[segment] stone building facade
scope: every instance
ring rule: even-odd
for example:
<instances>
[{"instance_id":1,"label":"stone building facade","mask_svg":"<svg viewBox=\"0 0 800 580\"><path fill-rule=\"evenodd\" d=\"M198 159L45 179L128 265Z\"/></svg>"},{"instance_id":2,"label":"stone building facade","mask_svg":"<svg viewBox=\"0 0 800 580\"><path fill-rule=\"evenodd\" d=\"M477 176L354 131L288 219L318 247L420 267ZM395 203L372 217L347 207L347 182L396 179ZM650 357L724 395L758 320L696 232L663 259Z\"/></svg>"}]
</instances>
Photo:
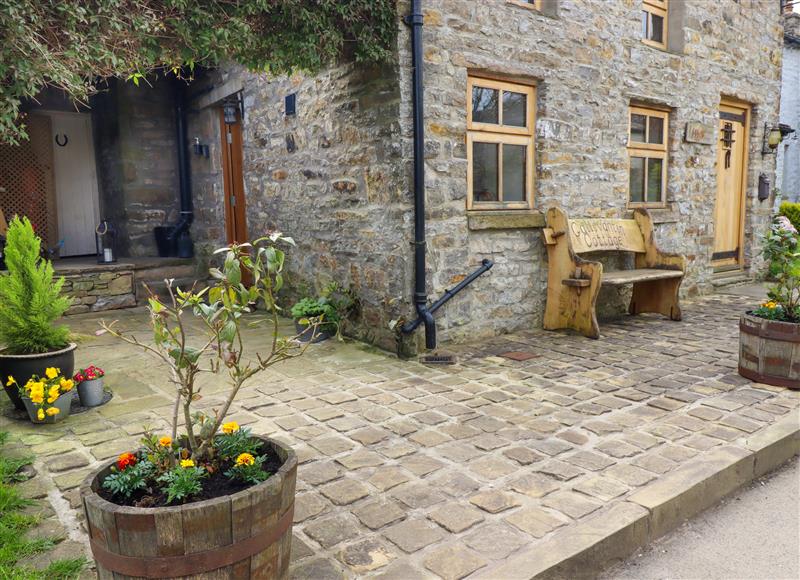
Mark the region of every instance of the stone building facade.
<instances>
[{"instance_id":1,"label":"stone building facade","mask_svg":"<svg viewBox=\"0 0 800 580\"><path fill-rule=\"evenodd\" d=\"M775 182L775 156L761 156L762 126L778 119L783 31L778 7L756 0L714 2L570 0L492 0L484 2L429 0L424 3L425 143L428 293L434 299L490 257L496 265L437 313L440 341L459 341L540 326L546 291L547 258L542 241L542 210L555 204L580 217L623 217L629 214L629 126L631 105L666 113L664 202L651 211L657 224L657 239L663 249L687 255L689 267L682 291L689 296L712 290L717 275L712 264L720 103L723 97L747 105L746 179L739 279L758 274L761 264L759 239L769 221L771 202L756 198L760 174ZM395 343L390 321L413 317L413 230L411 74L409 30L401 19L410 11L410 1L398 2L397 60L373 71L345 63L312 77L268 79L232 68L216 72L212 85L242 92L244 105L244 167L248 227L252 233L275 227L299 240L290 265L296 293L307 292L322 281L336 280L360 294L364 314L355 332L387 348ZM533 202L527 209L468 209L468 84L471 77L530 87L535 91ZM193 178L198 206L213 208L194 232L219 224L220 175L213 149L202 176ZM643 9L663 8L662 47L642 41ZM217 124L200 113L196 118L197 132L211 144L219 143ZM617 312L625 296L601 292L600 311ZM296 114L286 114L286 96L296 95Z\"/></svg>"},{"instance_id":2,"label":"stone building facade","mask_svg":"<svg viewBox=\"0 0 800 580\"><path fill-rule=\"evenodd\" d=\"M778 150L778 179L777 184L781 190L781 200L785 201L800 202L800 11L788 12L783 15L784 27L784 48L782 68L782 83L780 113L780 122L789 126L796 131L785 138Z\"/></svg>"}]
</instances>

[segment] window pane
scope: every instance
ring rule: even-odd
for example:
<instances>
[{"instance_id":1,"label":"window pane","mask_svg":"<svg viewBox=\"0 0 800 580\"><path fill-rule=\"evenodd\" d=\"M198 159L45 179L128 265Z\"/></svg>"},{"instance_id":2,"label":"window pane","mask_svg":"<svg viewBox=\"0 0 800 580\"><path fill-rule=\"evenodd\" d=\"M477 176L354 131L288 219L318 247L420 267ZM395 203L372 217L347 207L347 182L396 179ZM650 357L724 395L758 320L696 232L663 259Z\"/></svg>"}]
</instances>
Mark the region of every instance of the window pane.
<instances>
[{"instance_id":1,"label":"window pane","mask_svg":"<svg viewBox=\"0 0 800 580\"><path fill-rule=\"evenodd\" d=\"M662 182L663 160L656 158L650 158L647 160L648 164L648 174L647 197L648 202L662 202Z\"/></svg>"},{"instance_id":2,"label":"window pane","mask_svg":"<svg viewBox=\"0 0 800 580\"><path fill-rule=\"evenodd\" d=\"M503 144L503 201L525 201L526 197L526 158L527 146L521 145L515 145Z\"/></svg>"},{"instance_id":3,"label":"window pane","mask_svg":"<svg viewBox=\"0 0 800 580\"><path fill-rule=\"evenodd\" d=\"M503 124L513 126L522 127L526 126L527 95L520 93L505 91L503 93Z\"/></svg>"},{"instance_id":4,"label":"window pane","mask_svg":"<svg viewBox=\"0 0 800 580\"><path fill-rule=\"evenodd\" d=\"M645 158L639 157L630 157L630 164L629 188L630 202L640 202L644 201L644 172Z\"/></svg>"},{"instance_id":5,"label":"window pane","mask_svg":"<svg viewBox=\"0 0 800 580\"><path fill-rule=\"evenodd\" d=\"M473 142L473 199L475 202L498 201L498 144Z\"/></svg>"},{"instance_id":6,"label":"window pane","mask_svg":"<svg viewBox=\"0 0 800 580\"><path fill-rule=\"evenodd\" d=\"M645 115L637 114L632 114L631 117L630 140L636 142L645 143L645 130L647 117Z\"/></svg>"},{"instance_id":7,"label":"window pane","mask_svg":"<svg viewBox=\"0 0 800 580\"><path fill-rule=\"evenodd\" d=\"M499 90L481 87L473 87L472 102L472 118L473 122L499 124L499 108L498 104Z\"/></svg>"},{"instance_id":8,"label":"window pane","mask_svg":"<svg viewBox=\"0 0 800 580\"><path fill-rule=\"evenodd\" d=\"M663 143L664 139L663 131L664 127L664 119L660 117L649 117L648 120L649 126L648 143L655 144L659 144Z\"/></svg>"},{"instance_id":9,"label":"window pane","mask_svg":"<svg viewBox=\"0 0 800 580\"><path fill-rule=\"evenodd\" d=\"M649 39L648 30L648 25L649 13L646 11L642 11L641 26L642 24L642 38Z\"/></svg>"},{"instance_id":10,"label":"window pane","mask_svg":"<svg viewBox=\"0 0 800 580\"><path fill-rule=\"evenodd\" d=\"M650 40L655 41L653 42L663 43L663 17L651 13L651 21Z\"/></svg>"}]
</instances>

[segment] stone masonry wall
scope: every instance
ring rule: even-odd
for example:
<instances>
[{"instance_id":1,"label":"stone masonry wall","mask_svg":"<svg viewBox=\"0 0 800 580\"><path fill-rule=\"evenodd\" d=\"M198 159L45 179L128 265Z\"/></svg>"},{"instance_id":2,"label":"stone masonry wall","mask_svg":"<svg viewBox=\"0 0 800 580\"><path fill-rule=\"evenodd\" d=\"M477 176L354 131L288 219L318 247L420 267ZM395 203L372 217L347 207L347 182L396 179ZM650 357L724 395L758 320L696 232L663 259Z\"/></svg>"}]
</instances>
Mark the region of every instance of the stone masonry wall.
<instances>
[{"instance_id":1,"label":"stone masonry wall","mask_svg":"<svg viewBox=\"0 0 800 580\"><path fill-rule=\"evenodd\" d=\"M136 306L134 279L134 272L131 265L120 264L116 266L105 265L101 268L88 268L60 269L55 273L66 278L62 291L73 299L72 307L67 311L68 315L72 314L128 308Z\"/></svg>"},{"instance_id":2,"label":"stone masonry wall","mask_svg":"<svg viewBox=\"0 0 800 580\"><path fill-rule=\"evenodd\" d=\"M361 302L361 313L351 333L389 349L396 348L389 321L405 311L402 303L409 296L411 280L410 211L412 205L406 173L408 161L401 151L399 96L396 66L372 69L343 64L311 78L300 76L274 79L230 68L217 72L211 84L243 87L245 110L243 127L245 188L249 237L255 238L274 228L295 239L298 247L288 250L286 303L303 295L314 295L331 280L354 289ZM208 247L224 240L223 194L218 103L191 117L190 137L198 136L210 146L209 160L192 158L192 175L196 207L195 240ZM297 93L297 115L285 116L284 97L291 93ZM203 240L197 237L208 228L212 228Z\"/></svg>"},{"instance_id":3,"label":"stone masonry wall","mask_svg":"<svg viewBox=\"0 0 800 580\"><path fill-rule=\"evenodd\" d=\"M437 296L488 257L497 265L437 314L441 340L462 340L541 325L546 289L546 257L539 228L471 230L465 206L467 167L465 143L467 75L470 71L520 77L537 86L535 205L540 210L557 203L575 217L623 217L626 213L628 107L632 100L670 107L667 209L652 212L658 223L656 237L662 249L686 254L689 262L684 294L703 293L711 289L716 146L685 143L682 136L687 121L701 122L716 136L720 96L732 97L753 105L746 199L746 271L756 272L760 266L759 237L769 219L770 203L756 201L758 174L764 171L774 184L774 156L760 156L763 122L777 120L782 33L777 6L753 0L714 2L669 2L682 22L671 22L670 52L643 45L639 35L641 8L640 0L545 0L548 15L502 0L469 3L459 0L429 0L425 5L426 150L430 291ZM400 59L404 153L410 158L410 78L408 33L401 26ZM615 296L601 296L599 302L614 301ZM408 12L408 2L401 2L401 11Z\"/></svg>"}]
</instances>

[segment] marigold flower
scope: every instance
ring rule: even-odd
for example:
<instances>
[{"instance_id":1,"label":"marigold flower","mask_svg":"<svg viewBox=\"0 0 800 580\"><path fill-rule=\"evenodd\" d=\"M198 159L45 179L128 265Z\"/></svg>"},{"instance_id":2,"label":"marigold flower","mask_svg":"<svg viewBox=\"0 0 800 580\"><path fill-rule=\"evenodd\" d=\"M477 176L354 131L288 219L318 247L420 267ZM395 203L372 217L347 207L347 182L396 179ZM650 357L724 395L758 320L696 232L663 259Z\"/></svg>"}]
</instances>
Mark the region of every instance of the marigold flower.
<instances>
[{"instance_id":1,"label":"marigold flower","mask_svg":"<svg viewBox=\"0 0 800 580\"><path fill-rule=\"evenodd\" d=\"M6 386L10 386L16 383L15 378L14 380L13 376L9 375L6 384Z\"/></svg>"},{"instance_id":2,"label":"marigold flower","mask_svg":"<svg viewBox=\"0 0 800 580\"><path fill-rule=\"evenodd\" d=\"M183 468L187 468L194 467L195 465L194 461L190 459L185 459L180 461L180 466Z\"/></svg>"},{"instance_id":3,"label":"marigold flower","mask_svg":"<svg viewBox=\"0 0 800 580\"><path fill-rule=\"evenodd\" d=\"M118 457L117 466L120 471L124 470L128 467L135 464L137 461L136 457L133 453L125 452Z\"/></svg>"},{"instance_id":4,"label":"marigold flower","mask_svg":"<svg viewBox=\"0 0 800 580\"><path fill-rule=\"evenodd\" d=\"M37 418L39 421L43 421L45 418L45 414L44 410L40 408L37 413Z\"/></svg>"},{"instance_id":5,"label":"marigold flower","mask_svg":"<svg viewBox=\"0 0 800 580\"><path fill-rule=\"evenodd\" d=\"M236 459L236 465L252 465L256 462L254 456L248 453L241 453Z\"/></svg>"},{"instance_id":6,"label":"marigold flower","mask_svg":"<svg viewBox=\"0 0 800 580\"><path fill-rule=\"evenodd\" d=\"M51 416L52 416L56 415L60 413L60 410L56 407L51 407L46 410L46 415Z\"/></svg>"},{"instance_id":7,"label":"marigold flower","mask_svg":"<svg viewBox=\"0 0 800 580\"><path fill-rule=\"evenodd\" d=\"M158 442L161 447L170 447L172 443L172 438L168 436L161 436L163 437L159 438Z\"/></svg>"},{"instance_id":8,"label":"marigold flower","mask_svg":"<svg viewBox=\"0 0 800 580\"><path fill-rule=\"evenodd\" d=\"M52 367L50 367L45 370L45 374L48 379L53 379L57 377L60 373L59 369Z\"/></svg>"},{"instance_id":9,"label":"marigold flower","mask_svg":"<svg viewBox=\"0 0 800 580\"><path fill-rule=\"evenodd\" d=\"M240 428L237 422L232 421L222 425L222 430L224 434L230 434L234 432L239 431Z\"/></svg>"}]
</instances>

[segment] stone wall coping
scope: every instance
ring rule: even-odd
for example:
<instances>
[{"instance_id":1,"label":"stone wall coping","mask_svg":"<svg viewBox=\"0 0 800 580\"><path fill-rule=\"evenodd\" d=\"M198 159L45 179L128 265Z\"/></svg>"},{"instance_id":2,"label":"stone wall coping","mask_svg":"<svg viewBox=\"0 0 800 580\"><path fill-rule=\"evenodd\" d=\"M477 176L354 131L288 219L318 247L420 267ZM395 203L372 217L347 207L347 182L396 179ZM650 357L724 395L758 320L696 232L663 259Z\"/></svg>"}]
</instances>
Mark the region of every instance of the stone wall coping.
<instances>
[{"instance_id":1,"label":"stone wall coping","mask_svg":"<svg viewBox=\"0 0 800 580\"><path fill-rule=\"evenodd\" d=\"M468 228L472 230L522 229L541 228L545 226L544 214L540 211L536 210L467 210Z\"/></svg>"}]
</instances>

